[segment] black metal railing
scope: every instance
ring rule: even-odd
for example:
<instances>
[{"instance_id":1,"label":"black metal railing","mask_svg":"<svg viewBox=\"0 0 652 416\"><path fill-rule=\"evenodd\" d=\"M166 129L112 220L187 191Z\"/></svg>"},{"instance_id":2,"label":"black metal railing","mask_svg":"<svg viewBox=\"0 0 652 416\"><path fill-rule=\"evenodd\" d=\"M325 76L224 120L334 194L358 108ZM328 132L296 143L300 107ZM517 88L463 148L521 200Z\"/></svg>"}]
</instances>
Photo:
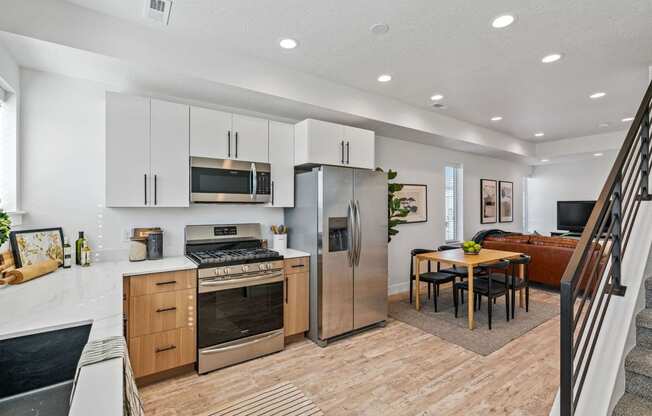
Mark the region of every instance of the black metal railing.
<instances>
[{"instance_id":1,"label":"black metal railing","mask_svg":"<svg viewBox=\"0 0 652 416\"><path fill-rule=\"evenodd\" d=\"M562 416L572 416L577 406L611 297L624 295L626 289L621 283L621 265L641 202L652 199L648 189L648 179L650 168L650 109L652 97L652 83L650 83L626 137L563 276L561 283L560 345L561 349L560 398L560 412Z\"/></svg>"}]
</instances>

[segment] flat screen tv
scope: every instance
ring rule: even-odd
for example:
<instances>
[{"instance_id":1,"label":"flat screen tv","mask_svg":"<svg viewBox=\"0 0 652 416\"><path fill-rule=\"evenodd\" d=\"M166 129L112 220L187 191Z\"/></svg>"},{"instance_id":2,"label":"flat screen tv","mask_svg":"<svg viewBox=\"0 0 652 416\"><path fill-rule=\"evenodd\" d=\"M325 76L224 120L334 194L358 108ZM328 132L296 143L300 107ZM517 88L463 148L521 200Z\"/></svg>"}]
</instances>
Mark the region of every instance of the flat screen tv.
<instances>
[{"instance_id":1,"label":"flat screen tv","mask_svg":"<svg viewBox=\"0 0 652 416\"><path fill-rule=\"evenodd\" d=\"M587 223L596 201L557 201L557 229L561 231L578 232L582 232L584 229Z\"/></svg>"}]
</instances>

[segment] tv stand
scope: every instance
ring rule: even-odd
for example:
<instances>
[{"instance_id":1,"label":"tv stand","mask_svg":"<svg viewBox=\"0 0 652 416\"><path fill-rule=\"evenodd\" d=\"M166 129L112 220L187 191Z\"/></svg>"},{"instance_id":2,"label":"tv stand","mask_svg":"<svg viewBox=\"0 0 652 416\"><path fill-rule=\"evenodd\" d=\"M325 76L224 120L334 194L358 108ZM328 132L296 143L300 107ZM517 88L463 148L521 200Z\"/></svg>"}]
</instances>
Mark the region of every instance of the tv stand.
<instances>
[{"instance_id":1,"label":"tv stand","mask_svg":"<svg viewBox=\"0 0 652 416\"><path fill-rule=\"evenodd\" d=\"M577 232L571 232L557 231L553 231L550 233L551 237L556 237L563 236L568 237L577 238L581 237L581 233Z\"/></svg>"}]
</instances>

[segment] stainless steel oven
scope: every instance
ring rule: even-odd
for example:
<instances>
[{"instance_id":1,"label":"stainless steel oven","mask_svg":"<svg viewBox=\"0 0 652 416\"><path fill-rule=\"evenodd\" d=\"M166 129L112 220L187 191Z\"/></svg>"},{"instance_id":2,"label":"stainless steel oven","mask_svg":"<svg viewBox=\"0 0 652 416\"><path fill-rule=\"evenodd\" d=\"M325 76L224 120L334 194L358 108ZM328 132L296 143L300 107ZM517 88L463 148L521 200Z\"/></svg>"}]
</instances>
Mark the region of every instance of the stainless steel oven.
<instances>
[{"instance_id":1,"label":"stainless steel oven","mask_svg":"<svg viewBox=\"0 0 652 416\"><path fill-rule=\"evenodd\" d=\"M259 163L231 160L191 157L191 201L201 203L266 203L271 201L271 166L267 163Z\"/></svg>"},{"instance_id":2,"label":"stainless steel oven","mask_svg":"<svg viewBox=\"0 0 652 416\"><path fill-rule=\"evenodd\" d=\"M198 370L200 374L250 359L282 350L284 346L283 313L284 301L284 274L282 260L252 264L200 269L198 285Z\"/></svg>"}]
</instances>

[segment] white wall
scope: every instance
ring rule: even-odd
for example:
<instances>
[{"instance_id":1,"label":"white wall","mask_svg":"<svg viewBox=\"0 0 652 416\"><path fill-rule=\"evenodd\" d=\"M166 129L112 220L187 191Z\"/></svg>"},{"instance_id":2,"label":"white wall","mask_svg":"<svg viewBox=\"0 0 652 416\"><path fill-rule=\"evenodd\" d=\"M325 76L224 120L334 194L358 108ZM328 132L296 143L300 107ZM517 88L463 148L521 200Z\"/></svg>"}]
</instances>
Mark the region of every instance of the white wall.
<instances>
[{"instance_id":1,"label":"white wall","mask_svg":"<svg viewBox=\"0 0 652 416\"><path fill-rule=\"evenodd\" d=\"M596 200L616 157L617 151L604 152L604 156L591 158L572 162L537 166L533 169L533 173L528 180L528 232L536 231L544 235L556 230L557 219L556 206L557 201L570 200Z\"/></svg>"},{"instance_id":2,"label":"white wall","mask_svg":"<svg viewBox=\"0 0 652 416\"><path fill-rule=\"evenodd\" d=\"M160 226L164 228L165 255L179 255L183 253L183 228L187 224L243 222L259 222L265 225L264 232L270 224L283 222L283 209L257 206L229 205L202 205L189 208L108 208L104 207L105 143L105 85L32 70L21 70L22 90L22 207L27 213L24 224L30 226L62 226L65 234L74 241L78 230L85 230L92 248L104 259L123 256L129 243L122 241L122 229L138 226Z\"/></svg>"},{"instance_id":3,"label":"white wall","mask_svg":"<svg viewBox=\"0 0 652 416\"><path fill-rule=\"evenodd\" d=\"M465 239L471 238L479 229L498 228L511 231L523 231L522 218L523 214L522 185L523 178L528 175L530 168L526 165L439 148L431 146L382 137L377 137L376 148L376 164L387 172L390 168L399 172L395 182L402 183L424 184L428 186L428 223L405 224L398 226L399 234L393 238L389 245L389 286L390 294L408 290L408 283L410 250L414 248L435 248L444 243L444 168L447 163L457 163L463 166L463 222ZM480 182L481 178L510 181L514 182L514 223L480 224Z\"/></svg>"},{"instance_id":4,"label":"white wall","mask_svg":"<svg viewBox=\"0 0 652 416\"><path fill-rule=\"evenodd\" d=\"M8 51L0 43L0 87L7 92L0 110L0 208L9 212L18 210L18 171L19 167L16 155L19 151L18 132L19 119L20 91L20 84L19 67Z\"/></svg>"}]
</instances>

